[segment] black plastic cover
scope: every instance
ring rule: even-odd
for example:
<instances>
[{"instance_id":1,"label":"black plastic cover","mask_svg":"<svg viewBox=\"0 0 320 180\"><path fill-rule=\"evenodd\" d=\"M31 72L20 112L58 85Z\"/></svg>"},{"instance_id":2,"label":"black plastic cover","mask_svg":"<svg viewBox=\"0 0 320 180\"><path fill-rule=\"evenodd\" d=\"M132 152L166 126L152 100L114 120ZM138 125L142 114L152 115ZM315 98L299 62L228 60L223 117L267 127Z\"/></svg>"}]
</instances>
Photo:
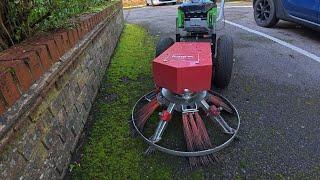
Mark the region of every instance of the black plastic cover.
<instances>
[{"instance_id":1,"label":"black plastic cover","mask_svg":"<svg viewBox=\"0 0 320 180\"><path fill-rule=\"evenodd\" d=\"M186 2L182 4L177 8L181 10L185 13L186 17L187 16L194 13L206 13L211 9L214 7L218 7L217 6L215 1L203 0L191 0L190 2Z\"/></svg>"}]
</instances>

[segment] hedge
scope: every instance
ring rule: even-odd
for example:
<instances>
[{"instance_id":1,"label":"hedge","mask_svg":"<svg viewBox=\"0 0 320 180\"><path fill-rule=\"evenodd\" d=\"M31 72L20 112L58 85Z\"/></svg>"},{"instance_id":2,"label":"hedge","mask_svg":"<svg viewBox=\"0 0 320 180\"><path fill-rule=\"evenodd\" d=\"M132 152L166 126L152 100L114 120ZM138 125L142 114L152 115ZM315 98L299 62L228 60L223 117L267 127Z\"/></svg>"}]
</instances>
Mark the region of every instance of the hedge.
<instances>
[{"instance_id":1,"label":"hedge","mask_svg":"<svg viewBox=\"0 0 320 180\"><path fill-rule=\"evenodd\" d=\"M94 11L96 7L101 7L107 5L111 0L0 0L0 51L5 49L33 35L38 32L52 30L52 29L63 28L70 26L73 26L75 21L70 21L69 19L83 13L88 12Z\"/></svg>"}]
</instances>

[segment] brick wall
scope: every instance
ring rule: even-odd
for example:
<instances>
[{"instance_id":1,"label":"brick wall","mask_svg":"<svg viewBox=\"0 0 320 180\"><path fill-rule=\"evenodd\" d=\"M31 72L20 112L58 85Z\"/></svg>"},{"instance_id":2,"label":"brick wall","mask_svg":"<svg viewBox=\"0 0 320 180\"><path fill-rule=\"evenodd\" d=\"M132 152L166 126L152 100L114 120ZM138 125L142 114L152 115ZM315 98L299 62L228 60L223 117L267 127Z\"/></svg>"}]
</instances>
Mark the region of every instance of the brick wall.
<instances>
[{"instance_id":1,"label":"brick wall","mask_svg":"<svg viewBox=\"0 0 320 180\"><path fill-rule=\"evenodd\" d=\"M67 31L59 31L45 37L37 37L11 49L0 55L0 170L0 179L59 179L63 178L73 151L83 128L103 75L106 69L123 27L123 15L121 2L116 4L97 14L84 17L79 28Z\"/></svg>"}]
</instances>

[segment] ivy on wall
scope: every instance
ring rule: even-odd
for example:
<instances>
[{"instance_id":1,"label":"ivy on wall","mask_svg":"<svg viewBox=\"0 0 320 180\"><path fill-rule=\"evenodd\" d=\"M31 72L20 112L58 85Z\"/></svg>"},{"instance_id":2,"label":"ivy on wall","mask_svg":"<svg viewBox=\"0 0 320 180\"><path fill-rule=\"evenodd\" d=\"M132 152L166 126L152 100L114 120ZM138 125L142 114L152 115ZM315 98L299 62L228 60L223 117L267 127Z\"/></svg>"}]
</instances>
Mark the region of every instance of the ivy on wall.
<instances>
[{"instance_id":1,"label":"ivy on wall","mask_svg":"<svg viewBox=\"0 0 320 180\"><path fill-rule=\"evenodd\" d=\"M21 41L39 31L44 31L71 26L73 26L72 21L69 21L70 18L86 12L90 12L93 8L107 5L111 0L0 0L0 51L5 49Z\"/></svg>"}]
</instances>

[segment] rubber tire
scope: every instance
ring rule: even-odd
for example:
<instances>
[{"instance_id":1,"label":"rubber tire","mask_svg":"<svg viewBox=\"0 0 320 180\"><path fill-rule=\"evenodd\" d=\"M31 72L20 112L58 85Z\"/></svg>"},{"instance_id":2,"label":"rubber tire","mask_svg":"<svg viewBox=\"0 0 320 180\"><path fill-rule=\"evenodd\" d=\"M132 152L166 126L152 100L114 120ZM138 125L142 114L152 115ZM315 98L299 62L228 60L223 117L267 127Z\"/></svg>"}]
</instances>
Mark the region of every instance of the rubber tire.
<instances>
[{"instance_id":1,"label":"rubber tire","mask_svg":"<svg viewBox=\"0 0 320 180\"><path fill-rule=\"evenodd\" d=\"M178 18L176 18L176 38L175 36L176 42L180 42L181 40L181 36L178 29L179 29L178 26Z\"/></svg>"},{"instance_id":2,"label":"rubber tire","mask_svg":"<svg viewBox=\"0 0 320 180\"><path fill-rule=\"evenodd\" d=\"M263 27L269 27L267 28L275 26L279 21L279 20L276 15L276 9L275 5L274 0L266 0L270 5L270 15L268 19L264 21L260 21L257 17L257 13L256 13L258 5L261 1L264 1L262 0L256 0L256 2L254 4L254 18L257 25Z\"/></svg>"},{"instance_id":3,"label":"rubber tire","mask_svg":"<svg viewBox=\"0 0 320 180\"><path fill-rule=\"evenodd\" d=\"M228 86L231 79L233 66L234 62L233 60L234 58L233 54L234 56L233 42L232 37L225 35L223 35L218 38L217 43L217 56L213 61L214 66L213 67L213 75L212 90L214 85L214 87L217 87L223 89L227 87Z\"/></svg>"},{"instance_id":4,"label":"rubber tire","mask_svg":"<svg viewBox=\"0 0 320 180\"><path fill-rule=\"evenodd\" d=\"M174 44L174 40L171 38L163 38L159 40L156 46L156 53L155 57L157 57L163 53L165 51L171 46Z\"/></svg>"},{"instance_id":5,"label":"rubber tire","mask_svg":"<svg viewBox=\"0 0 320 180\"><path fill-rule=\"evenodd\" d=\"M180 34L176 34L176 42L180 42L181 40L181 35Z\"/></svg>"}]
</instances>

